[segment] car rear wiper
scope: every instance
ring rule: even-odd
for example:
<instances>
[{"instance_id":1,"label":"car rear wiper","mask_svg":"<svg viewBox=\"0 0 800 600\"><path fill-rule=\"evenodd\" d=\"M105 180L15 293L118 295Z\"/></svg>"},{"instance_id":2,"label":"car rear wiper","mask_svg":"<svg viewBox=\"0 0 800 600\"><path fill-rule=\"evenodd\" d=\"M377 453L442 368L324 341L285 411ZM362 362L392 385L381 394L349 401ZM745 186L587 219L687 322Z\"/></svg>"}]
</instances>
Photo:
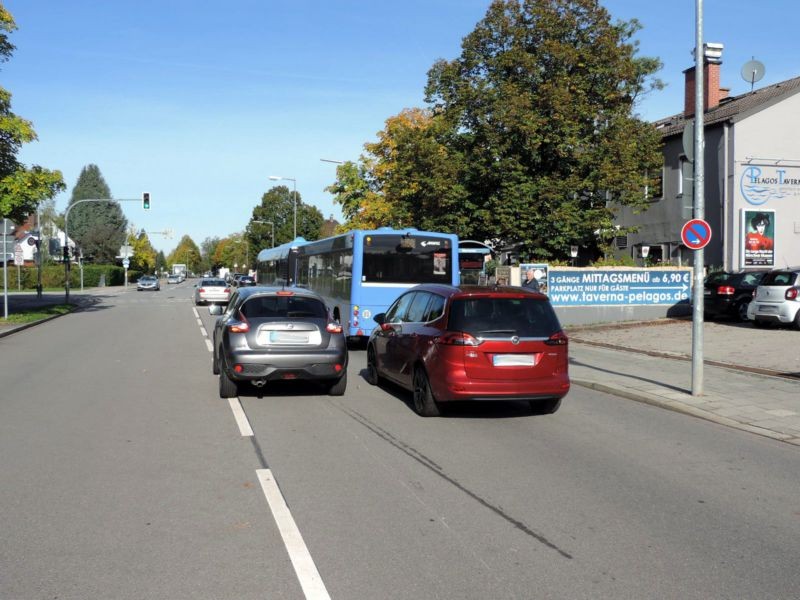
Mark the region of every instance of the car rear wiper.
<instances>
[{"instance_id":1,"label":"car rear wiper","mask_svg":"<svg viewBox=\"0 0 800 600\"><path fill-rule=\"evenodd\" d=\"M481 330L480 333L500 333L511 334L516 333L516 329L497 329L495 330Z\"/></svg>"}]
</instances>

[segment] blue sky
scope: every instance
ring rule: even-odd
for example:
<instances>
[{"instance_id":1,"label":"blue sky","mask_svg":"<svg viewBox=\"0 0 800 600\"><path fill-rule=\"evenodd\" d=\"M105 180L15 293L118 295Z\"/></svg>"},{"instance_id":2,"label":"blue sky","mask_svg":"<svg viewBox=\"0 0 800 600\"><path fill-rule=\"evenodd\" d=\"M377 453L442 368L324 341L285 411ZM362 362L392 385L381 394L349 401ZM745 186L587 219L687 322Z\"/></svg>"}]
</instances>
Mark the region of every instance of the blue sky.
<instances>
[{"instance_id":1,"label":"blue sky","mask_svg":"<svg viewBox=\"0 0 800 600\"><path fill-rule=\"evenodd\" d=\"M199 243L207 237L223 237L243 230L262 194L279 183L268 180L270 174L294 178L304 202L317 206L325 216L342 217L324 188L335 180L335 165L319 159L354 160L362 153L364 143L373 141L387 118L410 106L422 106L427 71L438 58L452 59L459 55L461 41L484 15L490 0L228 0L224 3L201 0L1 0L20 27L10 38L17 48L10 62L0 65L0 84L13 94L13 111L33 122L40 140L23 148L21 161L63 171L69 191L57 197L58 210L63 210L83 165L98 164L115 198L138 198L142 191L150 191L153 209L145 213L137 203L122 204L130 223L150 231L175 230L173 240L151 235L153 246L168 253L185 233ZM734 96L750 90L740 75L741 66L753 56L767 66L761 87L799 75L800 38L796 34L800 3L795 0L704 0L705 41L724 43L722 83ZM684 70L693 64L695 0L600 0L616 19L638 18L644 26L638 35L642 55L659 56L665 65L659 75L669 86L644 98L637 111L649 121L682 111Z\"/></svg>"}]
</instances>

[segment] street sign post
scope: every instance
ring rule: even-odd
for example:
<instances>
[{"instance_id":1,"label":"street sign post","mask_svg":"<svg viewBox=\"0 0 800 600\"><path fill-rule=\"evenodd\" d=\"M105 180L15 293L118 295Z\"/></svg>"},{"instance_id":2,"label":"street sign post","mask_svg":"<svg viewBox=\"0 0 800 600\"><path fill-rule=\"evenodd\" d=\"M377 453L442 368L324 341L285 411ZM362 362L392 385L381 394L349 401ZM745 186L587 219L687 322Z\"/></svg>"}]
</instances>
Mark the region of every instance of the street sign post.
<instances>
[{"instance_id":1,"label":"street sign post","mask_svg":"<svg viewBox=\"0 0 800 600\"><path fill-rule=\"evenodd\" d=\"M707 246L711 239L712 235L712 231L710 225L704 219L693 219L685 223L681 231L681 238L684 244L689 248L693 250L698 250Z\"/></svg>"}]
</instances>

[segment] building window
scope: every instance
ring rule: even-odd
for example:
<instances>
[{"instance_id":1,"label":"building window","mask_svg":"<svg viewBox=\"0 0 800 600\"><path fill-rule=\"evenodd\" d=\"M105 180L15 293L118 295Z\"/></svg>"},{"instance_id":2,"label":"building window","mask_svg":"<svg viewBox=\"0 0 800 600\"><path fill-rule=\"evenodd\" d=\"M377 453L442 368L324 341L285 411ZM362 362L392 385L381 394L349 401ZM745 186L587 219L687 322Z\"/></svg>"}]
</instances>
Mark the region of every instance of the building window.
<instances>
[{"instance_id":1,"label":"building window","mask_svg":"<svg viewBox=\"0 0 800 600\"><path fill-rule=\"evenodd\" d=\"M658 201L663 195L663 167L655 172L645 171L645 177L646 181L644 193L645 193L645 199L649 200L653 202Z\"/></svg>"},{"instance_id":2,"label":"building window","mask_svg":"<svg viewBox=\"0 0 800 600\"><path fill-rule=\"evenodd\" d=\"M691 164L685 155L679 155L679 163L677 187L677 196L681 196L684 194L685 186L691 174L689 170L691 168Z\"/></svg>"}]
</instances>

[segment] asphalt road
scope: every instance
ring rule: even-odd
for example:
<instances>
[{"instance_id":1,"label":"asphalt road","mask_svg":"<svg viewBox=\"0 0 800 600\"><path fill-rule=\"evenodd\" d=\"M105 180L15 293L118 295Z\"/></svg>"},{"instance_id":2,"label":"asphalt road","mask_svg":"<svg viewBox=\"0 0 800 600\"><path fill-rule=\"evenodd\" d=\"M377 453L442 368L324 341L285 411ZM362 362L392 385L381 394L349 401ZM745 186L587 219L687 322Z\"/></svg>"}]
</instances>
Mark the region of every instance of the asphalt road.
<instances>
[{"instance_id":1,"label":"asphalt road","mask_svg":"<svg viewBox=\"0 0 800 600\"><path fill-rule=\"evenodd\" d=\"M0 339L0 507L0 598L136 598L302 598L322 589L333 598L790 598L800 589L800 515L797 447L575 386L556 415L531 417L523 404L462 405L440 419L420 419L409 409L407 394L392 387L372 388L363 379L364 351L351 351L348 394L340 398L323 397L314 386L281 386L240 396L240 407L254 435L243 435L228 401L219 400L204 331L211 332L207 309L192 310L190 281L155 293L124 292L88 309ZM275 480L312 563L295 568L297 538L286 543L286 513L275 519L258 477L266 472Z\"/></svg>"}]
</instances>

